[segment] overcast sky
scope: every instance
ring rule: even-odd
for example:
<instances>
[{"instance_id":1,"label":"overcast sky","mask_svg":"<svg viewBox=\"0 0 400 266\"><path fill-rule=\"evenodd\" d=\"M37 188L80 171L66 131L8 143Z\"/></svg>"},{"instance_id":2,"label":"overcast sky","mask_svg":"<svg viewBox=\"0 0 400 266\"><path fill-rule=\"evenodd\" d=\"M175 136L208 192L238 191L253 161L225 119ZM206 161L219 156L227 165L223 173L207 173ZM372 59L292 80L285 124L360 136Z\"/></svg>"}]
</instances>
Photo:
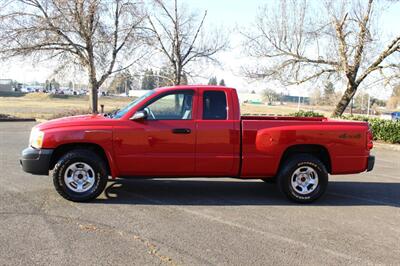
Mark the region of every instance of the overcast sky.
<instances>
[{"instance_id":1,"label":"overcast sky","mask_svg":"<svg viewBox=\"0 0 400 266\"><path fill-rule=\"evenodd\" d=\"M259 90L266 86L263 82L250 82L240 76L240 67L245 59L243 52L240 46L240 34L237 33L236 27L248 26L253 22L258 10L261 6L276 3L276 1L272 0L263 1L259 0L187 0L183 2L193 9L200 11L208 10L207 21L207 27L223 27L228 30L231 43L231 49L219 55L219 59L224 67L214 67L205 72L203 76L207 77L214 74L219 78L224 78L228 86L234 87L240 90ZM51 64L47 62L34 66L31 61L21 62L14 61L10 64L0 64L0 79L9 78L23 82L36 81L43 82L51 76L52 70ZM385 16L381 17L379 23L385 36L393 36L399 33L400 19L400 1L384 12ZM289 93L293 95L299 94L304 95L308 94L306 88L301 87L299 88L289 88ZM382 90L377 90L372 92L372 94L381 98L386 98L389 93L383 93ZM205 83L206 79L198 78L194 83ZM320 0L309 1L314 4ZM82 75L83 80L86 75Z\"/></svg>"}]
</instances>

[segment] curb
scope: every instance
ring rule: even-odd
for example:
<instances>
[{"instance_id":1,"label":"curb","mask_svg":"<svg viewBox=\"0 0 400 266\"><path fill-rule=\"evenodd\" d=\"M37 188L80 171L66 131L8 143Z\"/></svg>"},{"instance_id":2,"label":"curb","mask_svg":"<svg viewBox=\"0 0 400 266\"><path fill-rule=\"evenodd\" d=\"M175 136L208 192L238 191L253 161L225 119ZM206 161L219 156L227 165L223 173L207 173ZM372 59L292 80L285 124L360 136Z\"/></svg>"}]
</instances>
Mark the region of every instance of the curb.
<instances>
[{"instance_id":1,"label":"curb","mask_svg":"<svg viewBox=\"0 0 400 266\"><path fill-rule=\"evenodd\" d=\"M33 118L25 118L27 119L19 118L2 118L1 117L0 122L34 122L37 120Z\"/></svg>"},{"instance_id":2,"label":"curb","mask_svg":"<svg viewBox=\"0 0 400 266\"><path fill-rule=\"evenodd\" d=\"M374 148L379 148L389 150L396 151L400 151L400 145L398 144L393 144L378 142L374 142Z\"/></svg>"}]
</instances>

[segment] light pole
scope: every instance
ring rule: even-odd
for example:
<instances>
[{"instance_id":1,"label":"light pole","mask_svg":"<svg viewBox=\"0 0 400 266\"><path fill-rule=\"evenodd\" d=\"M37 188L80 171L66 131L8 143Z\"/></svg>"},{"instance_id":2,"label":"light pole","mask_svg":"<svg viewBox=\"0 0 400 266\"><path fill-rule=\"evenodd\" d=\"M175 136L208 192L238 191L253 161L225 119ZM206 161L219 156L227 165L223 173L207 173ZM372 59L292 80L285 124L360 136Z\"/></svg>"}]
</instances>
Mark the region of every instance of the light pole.
<instances>
[{"instance_id":1,"label":"light pole","mask_svg":"<svg viewBox=\"0 0 400 266\"><path fill-rule=\"evenodd\" d=\"M298 96L298 111L300 111L300 102L301 96Z\"/></svg>"}]
</instances>

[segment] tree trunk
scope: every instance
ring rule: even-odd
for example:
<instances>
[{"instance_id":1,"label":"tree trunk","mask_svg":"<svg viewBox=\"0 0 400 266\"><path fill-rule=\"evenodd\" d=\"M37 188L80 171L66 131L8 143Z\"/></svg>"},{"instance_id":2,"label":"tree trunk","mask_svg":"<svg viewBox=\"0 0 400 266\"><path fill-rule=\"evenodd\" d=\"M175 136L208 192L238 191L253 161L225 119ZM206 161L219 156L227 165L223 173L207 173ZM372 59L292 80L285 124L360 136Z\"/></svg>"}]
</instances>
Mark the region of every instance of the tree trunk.
<instances>
[{"instance_id":1,"label":"tree trunk","mask_svg":"<svg viewBox=\"0 0 400 266\"><path fill-rule=\"evenodd\" d=\"M355 94L357 90L358 86L349 82L347 86L347 88L343 95L341 99L336 106L336 107L332 114L332 117L337 117L342 115L350 102Z\"/></svg>"},{"instance_id":2,"label":"tree trunk","mask_svg":"<svg viewBox=\"0 0 400 266\"><path fill-rule=\"evenodd\" d=\"M98 112L98 92L99 84L97 79L95 63L94 57L93 46L91 41L90 38L87 42L88 62L88 68L90 92L89 93L90 107L92 114L97 114Z\"/></svg>"},{"instance_id":3,"label":"tree trunk","mask_svg":"<svg viewBox=\"0 0 400 266\"><path fill-rule=\"evenodd\" d=\"M175 80L174 84L175 83L174 85L181 85L181 75L178 69L175 74Z\"/></svg>"},{"instance_id":4,"label":"tree trunk","mask_svg":"<svg viewBox=\"0 0 400 266\"><path fill-rule=\"evenodd\" d=\"M98 112L98 84L96 80L91 78L89 86L90 86L89 96L90 100L90 109L93 114L97 114Z\"/></svg>"}]
</instances>

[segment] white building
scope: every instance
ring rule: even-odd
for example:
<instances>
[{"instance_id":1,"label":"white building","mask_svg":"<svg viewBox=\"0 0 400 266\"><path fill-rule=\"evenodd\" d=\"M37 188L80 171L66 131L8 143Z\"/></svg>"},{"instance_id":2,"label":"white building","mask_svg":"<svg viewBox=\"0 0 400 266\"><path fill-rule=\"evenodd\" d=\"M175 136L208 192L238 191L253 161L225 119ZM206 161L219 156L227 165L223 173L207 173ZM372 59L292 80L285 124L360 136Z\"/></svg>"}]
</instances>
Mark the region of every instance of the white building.
<instances>
[{"instance_id":1,"label":"white building","mask_svg":"<svg viewBox=\"0 0 400 266\"><path fill-rule=\"evenodd\" d=\"M148 90L129 90L129 97L140 97L142 96L148 92L150 91ZM124 94L121 95L124 96L125 96L125 92Z\"/></svg>"},{"instance_id":2,"label":"white building","mask_svg":"<svg viewBox=\"0 0 400 266\"><path fill-rule=\"evenodd\" d=\"M0 92L9 92L13 91L14 87L13 89L13 81L10 79L0 79Z\"/></svg>"},{"instance_id":3,"label":"white building","mask_svg":"<svg viewBox=\"0 0 400 266\"><path fill-rule=\"evenodd\" d=\"M246 93L238 92L238 95L239 101L241 104L245 102L255 102L259 103L263 102L260 94L252 93Z\"/></svg>"}]
</instances>

